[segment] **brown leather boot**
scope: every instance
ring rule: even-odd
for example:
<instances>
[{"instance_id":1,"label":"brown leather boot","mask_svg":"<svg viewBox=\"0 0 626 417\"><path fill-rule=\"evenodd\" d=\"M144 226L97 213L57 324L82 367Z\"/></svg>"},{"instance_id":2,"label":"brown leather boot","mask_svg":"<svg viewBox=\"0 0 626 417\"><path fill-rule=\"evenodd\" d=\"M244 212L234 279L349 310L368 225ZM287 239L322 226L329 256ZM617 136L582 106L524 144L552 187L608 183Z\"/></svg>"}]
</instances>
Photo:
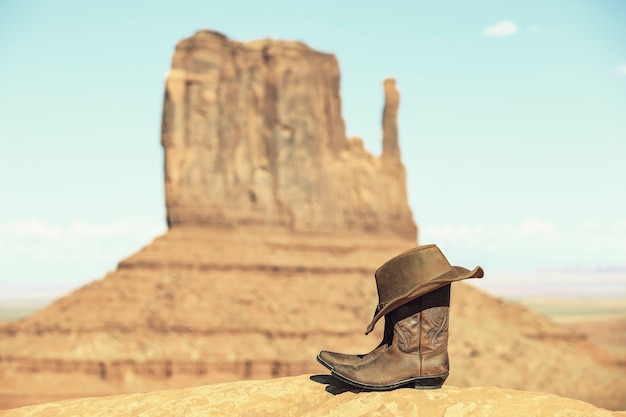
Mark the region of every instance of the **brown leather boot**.
<instances>
[{"instance_id":1,"label":"brown leather boot","mask_svg":"<svg viewBox=\"0 0 626 417\"><path fill-rule=\"evenodd\" d=\"M380 318L385 317L385 330L383 340L376 349L366 355L352 355L323 351L318 356L318 361L331 370L332 374L345 381L359 387L377 390L391 389L409 384L423 388L439 388L448 375L448 363L447 348L450 283L470 278L482 278L485 272L479 265L471 271L463 267L451 265L436 245L431 244L417 247L404 252L386 262L376 271L375 276L379 299L373 318L367 327L366 334L370 333Z\"/></svg>"},{"instance_id":2,"label":"brown leather boot","mask_svg":"<svg viewBox=\"0 0 626 417\"><path fill-rule=\"evenodd\" d=\"M333 366L332 375L345 382L358 387L373 390L388 390L406 386L422 389L435 389L441 387L448 375L449 363L447 350L450 294L450 283L401 306L386 315L385 319L393 326L393 336L390 344L382 345L371 353L351 363L337 364Z\"/></svg>"},{"instance_id":3,"label":"brown leather boot","mask_svg":"<svg viewBox=\"0 0 626 417\"><path fill-rule=\"evenodd\" d=\"M347 365L354 366L367 359L367 357L376 353L381 349L388 346L392 343L393 333L393 327L395 323L390 317L385 316L385 325L383 337L381 341L375 349L366 354L347 354L323 350L317 355L317 361L331 371L338 365Z\"/></svg>"}]
</instances>

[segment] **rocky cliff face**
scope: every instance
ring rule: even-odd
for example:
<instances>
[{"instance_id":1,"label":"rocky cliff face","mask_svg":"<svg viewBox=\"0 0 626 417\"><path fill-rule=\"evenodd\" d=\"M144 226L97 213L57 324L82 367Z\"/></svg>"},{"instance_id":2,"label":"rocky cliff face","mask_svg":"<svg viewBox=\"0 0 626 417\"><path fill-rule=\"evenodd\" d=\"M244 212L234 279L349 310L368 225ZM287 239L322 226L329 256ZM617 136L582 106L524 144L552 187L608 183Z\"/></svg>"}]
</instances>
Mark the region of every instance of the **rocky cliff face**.
<instances>
[{"instance_id":1,"label":"rocky cliff face","mask_svg":"<svg viewBox=\"0 0 626 417\"><path fill-rule=\"evenodd\" d=\"M416 240L416 227L407 201L405 171L401 159L396 128L399 96L392 79L385 81L386 101L383 120L384 130L382 157L375 157L364 150L361 139L346 139L339 92L340 75L337 60L333 55L317 52L301 43L271 40L242 43L231 41L217 32L201 31L177 44L167 82L163 110L162 143L165 153L165 177L167 216L170 227L184 224L231 226L252 224L288 227L295 231L364 230L370 231L391 230L400 235Z\"/></svg>"}]
</instances>

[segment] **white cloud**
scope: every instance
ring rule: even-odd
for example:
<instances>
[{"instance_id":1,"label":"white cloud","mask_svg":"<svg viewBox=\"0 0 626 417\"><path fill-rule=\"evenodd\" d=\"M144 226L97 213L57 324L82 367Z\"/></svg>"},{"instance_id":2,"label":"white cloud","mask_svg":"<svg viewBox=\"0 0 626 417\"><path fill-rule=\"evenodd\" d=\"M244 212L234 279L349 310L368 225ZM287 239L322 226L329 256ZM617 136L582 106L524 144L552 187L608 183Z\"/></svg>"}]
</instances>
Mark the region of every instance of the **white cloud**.
<instances>
[{"instance_id":1,"label":"white cloud","mask_svg":"<svg viewBox=\"0 0 626 417\"><path fill-rule=\"evenodd\" d=\"M528 217L512 223L486 224L446 224L429 226L425 225L420 228L420 243L436 243L443 248L449 248L454 258L466 259L471 263L476 259L487 259L481 262L514 270L519 267L534 269L548 267L608 267L624 264L623 255L626 251L626 220L600 221L581 220L579 224L562 225L541 219Z\"/></svg>"},{"instance_id":2,"label":"white cloud","mask_svg":"<svg viewBox=\"0 0 626 417\"><path fill-rule=\"evenodd\" d=\"M504 224L487 226L483 225L443 225L424 228L428 235L438 239L444 239L457 242L474 243L487 239L494 241L513 240L517 241L532 238L549 238L557 235L557 228L552 224L533 218L528 218L516 224L512 224L508 223Z\"/></svg>"},{"instance_id":3,"label":"white cloud","mask_svg":"<svg viewBox=\"0 0 626 417\"><path fill-rule=\"evenodd\" d=\"M72 223L69 229L70 233L82 237L93 237L97 238L123 235L129 231L121 223L107 224L99 224L89 223L81 220L77 220Z\"/></svg>"},{"instance_id":4,"label":"white cloud","mask_svg":"<svg viewBox=\"0 0 626 417\"><path fill-rule=\"evenodd\" d=\"M626 76L626 63L620 65L617 70L618 74Z\"/></svg>"},{"instance_id":5,"label":"white cloud","mask_svg":"<svg viewBox=\"0 0 626 417\"><path fill-rule=\"evenodd\" d=\"M153 239L166 231L165 221L145 217L132 217L106 223L100 223L78 220L63 224L51 224L41 220L29 219L0 224L0 287L0 295L6 286L15 283L39 285L45 284L65 286L70 285L75 286L101 277L108 271L113 270L120 260L134 253Z\"/></svg>"},{"instance_id":6,"label":"white cloud","mask_svg":"<svg viewBox=\"0 0 626 417\"><path fill-rule=\"evenodd\" d=\"M443 241L463 244L470 246L476 246L485 235L485 229L483 226L453 225L446 224L446 225L428 227L422 229L421 233L429 238L428 242L438 242Z\"/></svg>"},{"instance_id":7,"label":"white cloud","mask_svg":"<svg viewBox=\"0 0 626 417\"><path fill-rule=\"evenodd\" d=\"M155 222L151 219L137 218L126 218L113 223L92 223L80 220L73 221L67 230L69 234L79 237L90 238L107 238L154 235L165 232L164 224Z\"/></svg>"},{"instance_id":8,"label":"white cloud","mask_svg":"<svg viewBox=\"0 0 626 417\"><path fill-rule=\"evenodd\" d=\"M484 36L501 37L505 37L510 36L516 34L519 30L517 25L513 22L509 20L504 20L489 26L485 27L482 32Z\"/></svg>"},{"instance_id":9,"label":"white cloud","mask_svg":"<svg viewBox=\"0 0 626 417\"><path fill-rule=\"evenodd\" d=\"M16 236L23 237L47 238L59 236L62 233L59 227L48 225L38 220L32 219L27 220L20 220L15 222L7 229L12 231Z\"/></svg>"},{"instance_id":10,"label":"white cloud","mask_svg":"<svg viewBox=\"0 0 626 417\"><path fill-rule=\"evenodd\" d=\"M533 218L529 218L524 220L521 225L519 229L522 236L541 236L545 237L554 236L556 233L556 228L554 225L547 223L541 221Z\"/></svg>"},{"instance_id":11,"label":"white cloud","mask_svg":"<svg viewBox=\"0 0 626 417\"><path fill-rule=\"evenodd\" d=\"M111 223L96 223L80 220L76 220L65 226L51 224L35 219L18 220L8 224L0 225L0 233L4 241L24 240L55 241L79 238L105 238L126 237L153 236L165 232L166 228L164 222L157 222L153 219L136 217L122 219Z\"/></svg>"},{"instance_id":12,"label":"white cloud","mask_svg":"<svg viewBox=\"0 0 626 417\"><path fill-rule=\"evenodd\" d=\"M622 221L617 221L612 223L610 226L613 229L618 232L626 232L626 220L620 220Z\"/></svg>"},{"instance_id":13,"label":"white cloud","mask_svg":"<svg viewBox=\"0 0 626 417\"><path fill-rule=\"evenodd\" d=\"M152 238L166 231L166 224L147 218L126 218L110 223L94 223L81 220L77 220L68 225L54 225L35 219L19 220L8 224L0 225L0 246L4 249L0 255L0 264L3 257L15 256L29 262L37 262L43 259L65 259L69 257L83 256L90 257L125 251L124 256L137 249L137 245L144 244Z\"/></svg>"}]
</instances>

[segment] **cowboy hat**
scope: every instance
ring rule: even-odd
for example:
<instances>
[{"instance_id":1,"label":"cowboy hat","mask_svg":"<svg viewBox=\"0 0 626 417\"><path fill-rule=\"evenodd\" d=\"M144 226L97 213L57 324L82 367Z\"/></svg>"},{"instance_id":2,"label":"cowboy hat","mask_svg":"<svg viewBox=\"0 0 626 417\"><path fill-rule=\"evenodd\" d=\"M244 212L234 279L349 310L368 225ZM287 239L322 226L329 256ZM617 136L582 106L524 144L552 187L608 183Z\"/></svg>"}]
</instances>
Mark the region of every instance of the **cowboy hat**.
<instances>
[{"instance_id":1,"label":"cowboy hat","mask_svg":"<svg viewBox=\"0 0 626 417\"><path fill-rule=\"evenodd\" d=\"M429 244L410 249L391 259L384 264L376 271L375 276L379 299L373 318L366 330L366 334L370 333L379 319L391 311L423 295L453 282L470 278L482 278L484 274L482 267L478 266L472 270L457 266L451 266L439 248L433 244Z\"/></svg>"}]
</instances>

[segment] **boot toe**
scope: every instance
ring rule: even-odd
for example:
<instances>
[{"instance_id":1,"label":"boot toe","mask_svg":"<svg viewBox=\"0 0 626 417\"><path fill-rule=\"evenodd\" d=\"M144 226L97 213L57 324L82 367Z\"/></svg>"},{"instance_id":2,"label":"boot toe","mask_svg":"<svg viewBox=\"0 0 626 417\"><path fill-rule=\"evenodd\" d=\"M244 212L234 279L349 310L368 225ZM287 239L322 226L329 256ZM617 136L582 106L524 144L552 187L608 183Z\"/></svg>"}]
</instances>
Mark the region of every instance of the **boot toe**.
<instances>
[{"instance_id":1,"label":"boot toe","mask_svg":"<svg viewBox=\"0 0 626 417\"><path fill-rule=\"evenodd\" d=\"M332 371L334 367L342 362L342 360L345 360L348 355L340 353L328 351L323 350L318 354L317 359L320 363L328 369Z\"/></svg>"}]
</instances>

